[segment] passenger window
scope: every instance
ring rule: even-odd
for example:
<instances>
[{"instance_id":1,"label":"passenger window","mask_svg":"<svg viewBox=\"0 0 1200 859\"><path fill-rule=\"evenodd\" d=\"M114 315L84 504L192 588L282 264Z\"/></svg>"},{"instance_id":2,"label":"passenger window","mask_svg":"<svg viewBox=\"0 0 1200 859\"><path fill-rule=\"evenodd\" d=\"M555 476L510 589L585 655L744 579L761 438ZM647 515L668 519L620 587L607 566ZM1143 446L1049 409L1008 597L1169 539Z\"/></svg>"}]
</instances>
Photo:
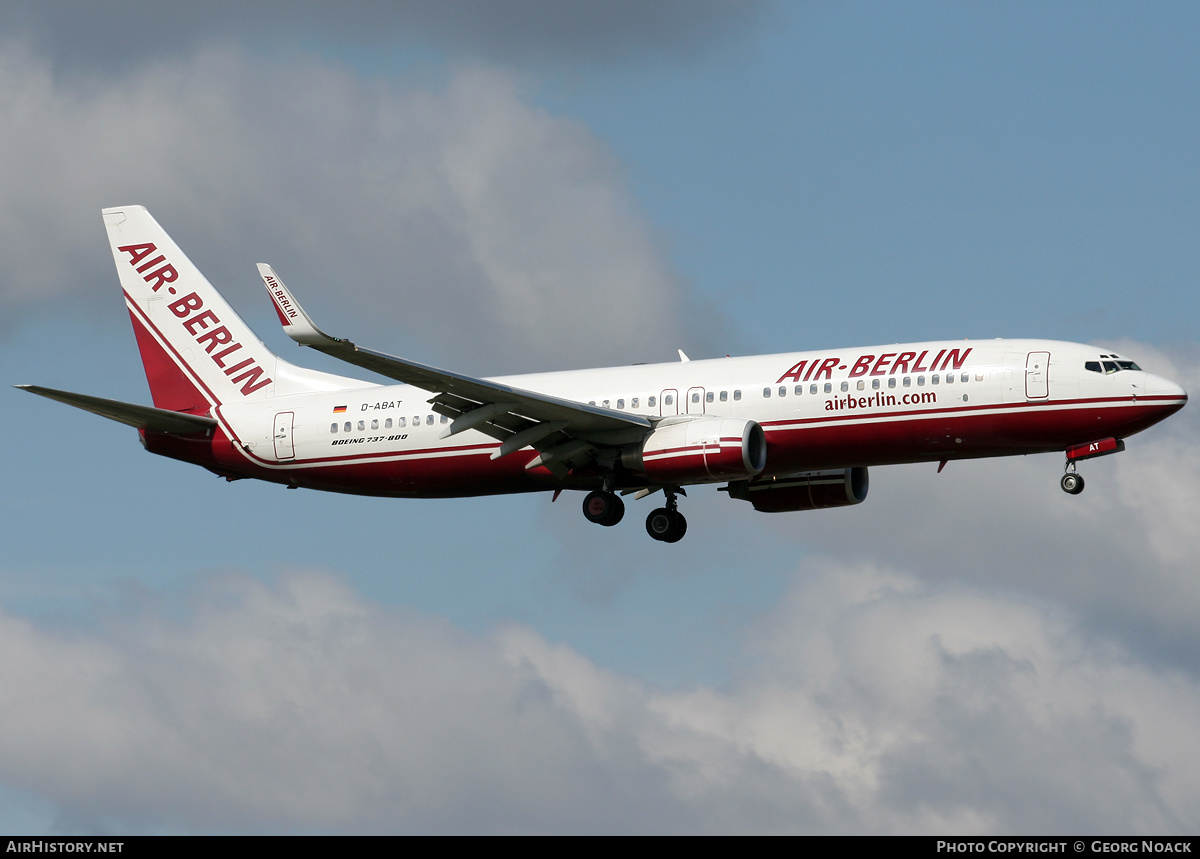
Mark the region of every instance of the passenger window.
<instances>
[{"instance_id":1,"label":"passenger window","mask_svg":"<svg viewBox=\"0 0 1200 859\"><path fill-rule=\"evenodd\" d=\"M931 378L931 384L936 385L939 383L939 374L933 374Z\"/></svg>"},{"instance_id":2,"label":"passenger window","mask_svg":"<svg viewBox=\"0 0 1200 859\"><path fill-rule=\"evenodd\" d=\"M865 389L865 381L860 379L858 381L856 386L857 390L861 391Z\"/></svg>"},{"instance_id":3,"label":"passenger window","mask_svg":"<svg viewBox=\"0 0 1200 859\"><path fill-rule=\"evenodd\" d=\"M771 388L764 388L762 394L763 398L771 398Z\"/></svg>"},{"instance_id":4,"label":"passenger window","mask_svg":"<svg viewBox=\"0 0 1200 859\"><path fill-rule=\"evenodd\" d=\"M911 387L911 377L905 376L903 379L903 387Z\"/></svg>"},{"instance_id":5,"label":"passenger window","mask_svg":"<svg viewBox=\"0 0 1200 859\"><path fill-rule=\"evenodd\" d=\"M650 396L647 400L648 408L654 408L656 405L656 396Z\"/></svg>"},{"instance_id":6,"label":"passenger window","mask_svg":"<svg viewBox=\"0 0 1200 859\"><path fill-rule=\"evenodd\" d=\"M619 398L616 405L617 409L624 409L625 405L625 402L623 398Z\"/></svg>"},{"instance_id":7,"label":"passenger window","mask_svg":"<svg viewBox=\"0 0 1200 859\"><path fill-rule=\"evenodd\" d=\"M786 396L787 390L786 386L780 386L778 390L778 396L782 397Z\"/></svg>"},{"instance_id":8,"label":"passenger window","mask_svg":"<svg viewBox=\"0 0 1200 859\"><path fill-rule=\"evenodd\" d=\"M810 394L815 395L818 393L818 385L814 383L810 387Z\"/></svg>"},{"instance_id":9,"label":"passenger window","mask_svg":"<svg viewBox=\"0 0 1200 859\"><path fill-rule=\"evenodd\" d=\"M343 432L350 432L352 429L352 423L348 421L344 423Z\"/></svg>"},{"instance_id":10,"label":"passenger window","mask_svg":"<svg viewBox=\"0 0 1200 859\"><path fill-rule=\"evenodd\" d=\"M674 395L668 393L664 398L664 404L669 406L674 404Z\"/></svg>"},{"instance_id":11,"label":"passenger window","mask_svg":"<svg viewBox=\"0 0 1200 859\"><path fill-rule=\"evenodd\" d=\"M824 385L824 394L828 394L832 392L832 383L826 382Z\"/></svg>"},{"instance_id":12,"label":"passenger window","mask_svg":"<svg viewBox=\"0 0 1200 859\"><path fill-rule=\"evenodd\" d=\"M361 420L357 424L357 428L360 432L365 430L365 421Z\"/></svg>"},{"instance_id":13,"label":"passenger window","mask_svg":"<svg viewBox=\"0 0 1200 859\"><path fill-rule=\"evenodd\" d=\"M917 386L924 386L925 382L925 376L921 375L917 377Z\"/></svg>"},{"instance_id":14,"label":"passenger window","mask_svg":"<svg viewBox=\"0 0 1200 859\"><path fill-rule=\"evenodd\" d=\"M393 428L393 418L387 418L384 425L385 429L389 429L389 430Z\"/></svg>"},{"instance_id":15,"label":"passenger window","mask_svg":"<svg viewBox=\"0 0 1200 859\"><path fill-rule=\"evenodd\" d=\"M434 422L434 415L427 415L426 420L426 425L432 426Z\"/></svg>"},{"instance_id":16,"label":"passenger window","mask_svg":"<svg viewBox=\"0 0 1200 859\"><path fill-rule=\"evenodd\" d=\"M724 390L720 392L720 402L727 402L728 398L728 392Z\"/></svg>"},{"instance_id":17,"label":"passenger window","mask_svg":"<svg viewBox=\"0 0 1200 859\"><path fill-rule=\"evenodd\" d=\"M733 399L738 402L742 398L742 394L740 389L735 389L733 393Z\"/></svg>"},{"instance_id":18,"label":"passenger window","mask_svg":"<svg viewBox=\"0 0 1200 859\"><path fill-rule=\"evenodd\" d=\"M969 382L969 373L961 373L960 381L963 383Z\"/></svg>"},{"instance_id":19,"label":"passenger window","mask_svg":"<svg viewBox=\"0 0 1200 859\"><path fill-rule=\"evenodd\" d=\"M412 422L413 428L421 426L421 419L419 415L413 417Z\"/></svg>"},{"instance_id":20,"label":"passenger window","mask_svg":"<svg viewBox=\"0 0 1200 859\"><path fill-rule=\"evenodd\" d=\"M398 417L397 420L397 428L405 428L407 423L406 417Z\"/></svg>"},{"instance_id":21,"label":"passenger window","mask_svg":"<svg viewBox=\"0 0 1200 859\"><path fill-rule=\"evenodd\" d=\"M371 430L379 430L379 423L378 419L373 419L371 422Z\"/></svg>"},{"instance_id":22,"label":"passenger window","mask_svg":"<svg viewBox=\"0 0 1200 859\"><path fill-rule=\"evenodd\" d=\"M634 397L631 401L631 409L635 409L639 408L639 397Z\"/></svg>"},{"instance_id":23,"label":"passenger window","mask_svg":"<svg viewBox=\"0 0 1200 859\"><path fill-rule=\"evenodd\" d=\"M847 392L849 389L849 385L848 381L841 381L840 388L841 392Z\"/></svg>"},{"instance_id":24,"label":"passenger window","mask_svg":"<svg viewBox=\"0 0 1200 859\"><path fill-rule=\"evenodd\" d=\"M895 377L888 377L888 388L895 388L897 385L897 381Z\"/></svg>"},{"instance_id":25,"label":"passenger window","mask_svg":"<svg viewBox=\"0 0 1200 859\"><path fill-rule=\"evenodd\" d=\"M705 397L707 403L714 403L714 392L708 391Z\"/></svg>"},{"instance_id":26,"label":"passenger window","mask_svg":"<svg viewBox=\"0 0 1200 859\"><path fill-rule=\"evenodd\" d=\"M448 417L445 415L441 415L439 421L442 424L446 424L448 421Z\"/></svg>"},{"instance_id":27,"label":"passenger window","mask_svg":"<svg viewBox=\"0 0 1200 859\"><path fill-rule=\"evenodd\" d=\"M799 396L803 394L803 385L796 385L794 391L795 395Z\"/></svg>"},{"instance_id":28,"label":"passenger window","mask_svg":"<svg viewBox=\"0 0 1200 859\"><path fill-rule=\"evenodd\" d=\"M954 374L948 373L945 378L946 384L950 384L954 382Z\"/></svg>"},{"instance_id":29,"label":"passenger window","mask_svg":"<svg viewBox=\"0 0 1200 859\"><path fill-rule=\"evenodd\" d=\"M881 380L877 378L872 379L872 390L878 390L881 386Z\"/></svg>"},{"instance_id":30,"label":"passenger window","mask_svg":"<svg viewBox=\"0 0 1200 859\"><path fill-rule=\"evenodd\" d=\"M691 395L691 402L694 404L698 404L700 401L700 396L699 392L693 392Z\"/></svg>"},{"instance_id":31,"label":"passenger window","mask_svg":"<svg viewBox=\"0 0 1200 859\"><path fill-rule=\"evenodd\" d=\"M610 400L606 399L602 401L602 405L605 409L610 407Z\"/></svg>"},{"instance_id":32,"label":"passenger window","mask_svg":"<svg viewBox=\"0 0 1200 859\"><path fill-rule=\"evenodd\" d=\"M335 421L331 426L330 432L334 434L338 433L338 425Z\"/></svg>"}]
</instances>

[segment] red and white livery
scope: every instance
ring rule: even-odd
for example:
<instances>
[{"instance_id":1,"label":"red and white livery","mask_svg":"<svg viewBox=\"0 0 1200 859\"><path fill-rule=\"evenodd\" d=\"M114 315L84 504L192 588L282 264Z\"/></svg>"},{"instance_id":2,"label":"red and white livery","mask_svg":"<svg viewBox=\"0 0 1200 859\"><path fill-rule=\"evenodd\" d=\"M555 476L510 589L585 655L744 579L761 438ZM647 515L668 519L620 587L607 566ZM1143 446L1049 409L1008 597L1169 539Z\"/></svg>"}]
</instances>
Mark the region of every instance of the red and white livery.
<instances>
[{"instance_id":1,"label":"red and white livery","mask_svg":"<svg viewBox=\"0 0 1200 859\"><path fill-rule=\"evenodd\" d=\"M229 479L256 478L295 487L391 497L440 497L585 489L584 516L600 525L615 525L625 513L621 495L663 492L666 505L648 514L647 530L657 541L676 542L687 528L676 502L687 485L721 483L732 498L749 501L756 510L778 512L857 504L867 497L869 466L1060 451L1067 456L1061 488L1075 494L1084 488L1077 462L1123 450L1125 438L1162 420L1185 405L1188 397L1179 385L1141 370L1133 361L1097 347L1056 341L1016 340L934 342L695 361L610 368L486 379L472 378L368 350L321 332L269 266L258 267L286 333L295 341L399 383L379 384L302 368L280 359L260 341L143 207L104 209L103 217L155 406L147 407L33 386L25 389L136 427L147 450L202 466Z\"/></svg>"}]
</instances>

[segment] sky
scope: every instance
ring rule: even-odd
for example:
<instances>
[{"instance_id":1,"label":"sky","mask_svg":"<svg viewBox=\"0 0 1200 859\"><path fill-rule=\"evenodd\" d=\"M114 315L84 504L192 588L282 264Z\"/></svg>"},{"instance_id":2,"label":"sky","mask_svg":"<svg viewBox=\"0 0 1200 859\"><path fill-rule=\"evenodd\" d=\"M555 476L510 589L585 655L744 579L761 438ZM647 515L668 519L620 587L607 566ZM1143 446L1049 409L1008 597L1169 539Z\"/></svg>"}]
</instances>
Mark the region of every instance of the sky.
<instances>
[{"instance_id":1,"label":"sky","mask_svg":"<svg viewBox=\"0 0 1200 859\"><path fill-rule=\"evenodd\" d=\"M1200 527L1200 420L1194 406L1129 441L1125 453L1084 464L1085 493L1064 495L1059 455L875 469L862 506L769 516L702 486L682 500L690 533L671 547L647 538L638 501L616 529L586 523L576 493L423 501L344 497L236 481L144 453L131 429L6 388L0 430L0 830L28 833L612 833L1193 834L1200 823ZM1195 391L1199 389L1200 11L1194 4L1043 3L493 2L107 4L11 0L0 9L0 362L3 378L147 404L149 396L98 213L105 206L144 204L272 349L300 364L345 373L331 358L297 351L280 332L253 265L270 262L325 330L384 351L476 376L768 352L951 338L1038 337L1102 344Z\"/></svg>"}]
</instances>

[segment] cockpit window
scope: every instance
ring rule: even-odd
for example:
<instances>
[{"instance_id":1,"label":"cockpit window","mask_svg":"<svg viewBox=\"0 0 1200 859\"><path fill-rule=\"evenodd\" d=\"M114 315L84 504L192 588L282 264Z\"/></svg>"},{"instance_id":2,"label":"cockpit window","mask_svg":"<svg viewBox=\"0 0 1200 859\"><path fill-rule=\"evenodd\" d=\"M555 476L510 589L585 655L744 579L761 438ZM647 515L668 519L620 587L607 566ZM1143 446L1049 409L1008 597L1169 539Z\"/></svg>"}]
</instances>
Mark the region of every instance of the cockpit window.
<instances>
[{"instance_id":1,"label":"cockpit window","mask_svg":"<svg viewBox=\"0 0 1200 859\"><path fill-rule=\"evenodd\" d=\"M1085 370L1098 373L1106 374L1110 374L1126 370L1141 371L1141 369L1134 361L1123 359L1119 359L1115 356L1111 355L1102 355L1103 361L1089 361L1085 362Z\"/></svg>"}]
</instances>

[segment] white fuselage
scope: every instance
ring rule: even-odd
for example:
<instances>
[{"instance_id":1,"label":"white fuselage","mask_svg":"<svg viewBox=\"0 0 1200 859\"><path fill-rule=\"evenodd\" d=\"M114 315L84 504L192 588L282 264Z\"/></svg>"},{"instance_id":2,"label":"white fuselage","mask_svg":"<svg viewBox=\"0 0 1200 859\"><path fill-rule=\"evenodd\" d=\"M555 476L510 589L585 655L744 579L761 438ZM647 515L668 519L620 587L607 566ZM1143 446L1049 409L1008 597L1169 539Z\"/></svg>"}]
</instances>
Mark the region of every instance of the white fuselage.
<instances>
[{"instance_id":1,"label":"white fuselage","mask_svg":"<svg viewBox=\"0 0 1200 859\"><path fill-rule=\"evenodd\" d=\"M1183 405L1187 397L1176 384L1137 369L1105 370L1100 348L1057 341L996 340L936 342L535 374L490 380L517 388L659 419L717 416L750 419L763 427L768 447L766 474L783 474L802 470L1051 451L1105 436L1122 437L1150 425ZM360 389L306 393L218 407L214 413L233 442L232 449L253 476L342 491L408 495L468 494L550 488L560 481L489 459L500 442L475 430L440 439L448 421L429 407L430 393L407 385L365 386ZM1100 366L1100 373L1086 368L1089 362Z\"/></svg>"}]
</instances>

